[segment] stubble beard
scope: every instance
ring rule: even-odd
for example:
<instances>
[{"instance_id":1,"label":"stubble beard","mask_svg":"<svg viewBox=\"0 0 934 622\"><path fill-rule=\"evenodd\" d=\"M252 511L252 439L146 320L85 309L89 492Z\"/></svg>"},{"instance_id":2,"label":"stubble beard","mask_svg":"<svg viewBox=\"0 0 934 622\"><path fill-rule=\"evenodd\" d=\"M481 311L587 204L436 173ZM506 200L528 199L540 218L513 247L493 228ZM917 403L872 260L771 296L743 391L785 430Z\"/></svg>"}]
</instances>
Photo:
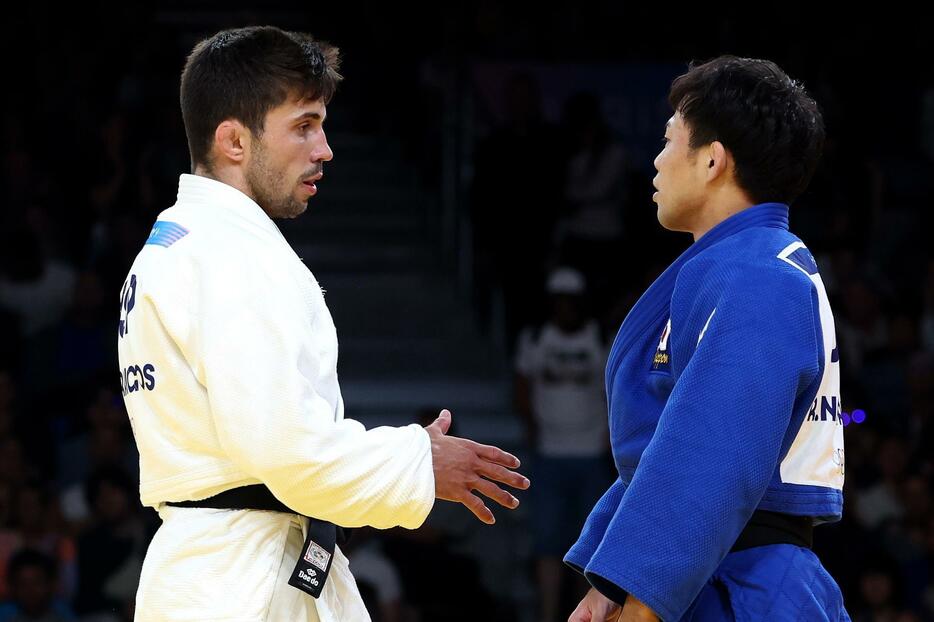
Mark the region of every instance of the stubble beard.
<instances>
[{"instance_id":1,"label":"stubble beard","mask_svg":"<svg viewBox=\"0 0 934 622\"><path fill-rule=\"evenodd\" d=\"M307 202L298 201L288 188L279 188L283 179L282 174L270 168L266 155L265 149L260 141L255 141L255 147L250 165L247 171L246 181L257 204L273 219L288 219L295 218L303 213L307 208Z\"/></svg>"}]
</instances>

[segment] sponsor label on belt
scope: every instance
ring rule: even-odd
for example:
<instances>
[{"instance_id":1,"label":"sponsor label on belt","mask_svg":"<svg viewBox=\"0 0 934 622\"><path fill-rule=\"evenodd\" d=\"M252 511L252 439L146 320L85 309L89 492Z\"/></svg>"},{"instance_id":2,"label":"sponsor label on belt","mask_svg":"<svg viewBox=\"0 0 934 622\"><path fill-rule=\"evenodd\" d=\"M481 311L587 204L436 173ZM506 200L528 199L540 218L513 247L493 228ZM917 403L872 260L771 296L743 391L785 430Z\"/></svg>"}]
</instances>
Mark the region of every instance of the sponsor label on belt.
<instances>
[{"instance_id":1,"label":"sponsor label on belt","mask_svg":"<svg viewBox=\"0 0 934 622\"><path fill-rule=\"evenodd\" d=\"M334 524L312 518L310 520L302 552L288 581L290 585L307 593L316 599L320 596L327 578L333 558L336 544L336 528Z\"/></svg>"}]
</instances>

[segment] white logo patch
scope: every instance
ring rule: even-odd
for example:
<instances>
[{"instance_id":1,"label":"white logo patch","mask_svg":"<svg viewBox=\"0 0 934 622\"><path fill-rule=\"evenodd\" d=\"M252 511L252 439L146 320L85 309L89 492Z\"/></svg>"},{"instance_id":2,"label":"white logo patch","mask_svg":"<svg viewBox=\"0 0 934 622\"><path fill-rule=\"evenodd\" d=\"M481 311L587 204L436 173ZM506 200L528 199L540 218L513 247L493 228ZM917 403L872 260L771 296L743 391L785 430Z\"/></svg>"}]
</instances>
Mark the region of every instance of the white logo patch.
<instances>
[{"instance_id":1,"label":"white logo patch","mask_svg":"<svg viewBox=\"0 0 934 622\"><path fill-rule=\"evenodd\" d=\"M307 550L303 558L318 568L322 571L326 571L330 558L330 554L323 548L312 541L311 541Z\"/></svg>"}]
</instances>

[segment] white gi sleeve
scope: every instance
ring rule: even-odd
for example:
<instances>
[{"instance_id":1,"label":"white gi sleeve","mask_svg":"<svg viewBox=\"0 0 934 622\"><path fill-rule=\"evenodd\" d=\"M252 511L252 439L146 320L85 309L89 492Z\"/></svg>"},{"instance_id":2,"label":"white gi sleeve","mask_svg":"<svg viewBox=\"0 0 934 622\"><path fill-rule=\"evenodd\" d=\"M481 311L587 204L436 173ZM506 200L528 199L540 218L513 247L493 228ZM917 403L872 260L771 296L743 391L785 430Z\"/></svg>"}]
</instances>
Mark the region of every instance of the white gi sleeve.
<instances>
[{"instance_id":1,"label":"white gi sleeve","mask_svg":"<svg viewBox=\"0 0 934 622\"><path fill-rule=\"evenodd\" d=\"M200 334L192 336L198 343L194 372L206 388L218 439L231 460L247 474L265 483L277 498L297 512L350 527L368 525L383 529L398 525L415 529L425 520L435 500L430 441L426 431L417 425L368 429L355 420L335 420L340 397L336 374L337 343L333 323L316 282L301 264L284 261L281 252L258 258L244 248L239 255L225 252L225 259L211 258L212 267L198 270L193 322Z\"/></svg>"}]
</instances>

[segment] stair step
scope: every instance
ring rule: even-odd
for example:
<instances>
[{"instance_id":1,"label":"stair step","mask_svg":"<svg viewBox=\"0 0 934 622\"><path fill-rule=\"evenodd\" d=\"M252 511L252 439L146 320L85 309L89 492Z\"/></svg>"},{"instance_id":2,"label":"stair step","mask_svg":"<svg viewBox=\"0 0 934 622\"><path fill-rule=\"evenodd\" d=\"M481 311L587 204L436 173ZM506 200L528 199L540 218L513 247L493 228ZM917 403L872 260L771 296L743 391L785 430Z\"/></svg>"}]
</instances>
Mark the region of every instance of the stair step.
<instances>
[{"instance_id":1,"label":"stair step","mask_svg":"<svg viewBox=\"0 0 934 622\"><path fill-rule=\"evenodd\" d=\"M451 408L464 435L500 442L521 440L521 429L511 411L511 372L498 343L478 331L469 303L460 295L457 280L441 260L440 245L433 233L439 214L439 197L422 189L417 169L406 161L398 141L346 131L328 132L336 161L326 164L319 194L311 200L307 213L297 219L280 223L281 230L325 290L325 297L340 337L338 370L348 416L362 419L366 425L401 424L413 421L420 408Z\"/></svg>"},{"instance_id":2,"label":"stair step","mask_svg":"<svg viewBox=\"0 0 934 622\"><path fill-rule=\"evenodd\" d=\"M295 251L313 272L323 271L342 272L390 272L396 270L405 272L431 265L435 260L435 252L425 247L402 244L386 244L363 246L350 248L345 244L316 244L292 244Z\"/></svg>"},{"instance_id":3,"label":"stair step","mask_svg":"<svg viewBox=\"0 0 934 622\"><path fill-rule=\"evenodd\" d=\"M368 236L369 240L385 236L418 235L420 239L424 239L424 220L415 214L381 213L364 216L348 213L329 213L317 215L302 222L279 227L289 241L303 242L313 238L329 237L334 234L345 234L350 237Z\"/></svg>"},{"instance_id":4,"label":"stair step","mask_svg":"<svg viewBox=\"0 0 934 622\"><path fill-rule=\"evenodd\" d=\"M324 164L324 176L319 188L322 192L331 187L342 188L372 189L386 187L392 187L412 190L418 187L419 177L417 171L398 161L369 157L343 158L338 161L335 155L335 162Z\"/></svg>"},{"instance_id":5,"label":"stair step","mask_svg":"<svg viewBox=\"0 0 934 622\"><path fill-rule=\"evenodd\" d=\"M454 378L495 379L501 376L505 370L501 358L490 344L482 344L462 338L444 337L431 342L426 339L399 335L391 346L377 338L347 337L339 326L340 377L360 378L368 376L381 378L417 375L422 378L437 378L450 377Z\"/></svg>"},{"instance_id":6,"label":"stair step","mask_svg":"<svg viewBox=\"0 0 934 622\"><path fill-rule=\"evenodd\" d=\"M520 419L508 409L501 406L485 411L474 411L468 407L452 406L451 400L443 401L444 396L438 396L442 401L435 403L423 401L423 406L392 412L379 411L379 404L361 408L351 397L351 406L347 406L347 394L345 393L345 408L346 416L360 421L367 429L382 426L402 426L415 423L420 410L431 408L436 414L442 408L448 408L452 413L454 425L452 434L486 444L491 444L516 454L518 450L524 449L524 431ZM528 475L528 467L520 471ZM350 386L345 391L352 391L354 387ZM418 392L418 386L412 389Z\"/></svg>"},{"instance_id":7,"label":"stair step","mask_svg":"<svg viewBox=\"0 0 934 622\"><path fill-rule=\"evenodd\" d=\"M347 412L397 414L411 412L414 421L415 412L422 408L449 408L455 416L455 423L459 412L466 413L502 413L511 388L505 383L497 381L466 379L454 380L441 379L429 381L420 378L377 380L355 380L341 378L341 390Z\"/></svg>"}]
</instances>

